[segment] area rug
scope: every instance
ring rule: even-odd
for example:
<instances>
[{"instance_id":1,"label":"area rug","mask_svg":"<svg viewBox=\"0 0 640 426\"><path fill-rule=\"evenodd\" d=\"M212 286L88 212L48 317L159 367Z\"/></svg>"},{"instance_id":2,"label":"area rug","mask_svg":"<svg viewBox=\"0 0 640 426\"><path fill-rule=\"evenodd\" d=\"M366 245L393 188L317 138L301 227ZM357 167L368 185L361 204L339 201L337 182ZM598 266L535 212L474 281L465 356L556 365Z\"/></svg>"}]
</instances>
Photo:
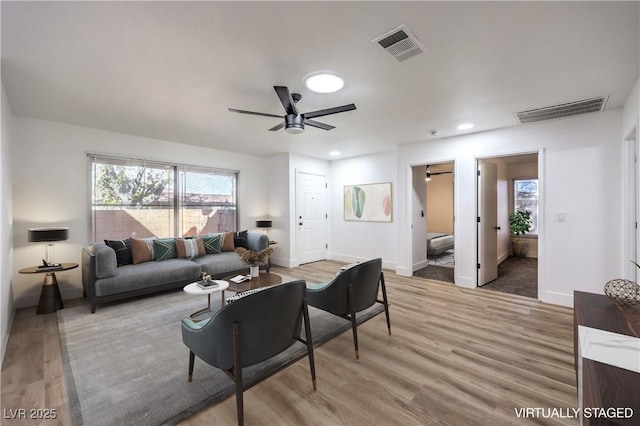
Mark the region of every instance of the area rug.
<instances>
[{"instance_id":1,"label":"area rug","mask_svg":"<svg viewBox=\"0 0 640 426\"><path fill-rule=\"evenodd\" d=\"M498 265L498 278L480 288L487 290L492 290L506 293L519 295L537 299L538 293L537 268L537 258L521 258L511 256Z\"/></svg>"},{"instance_id":2,"label":"area rug","mask_svg":"<svg viewBox=\"0 0 640 426\"><path fill-rule=\"evenodd\" d=\"M58 310L58 317L71 425L145 425L176 424L197 412L234 393L233 383L222 371L196 359L193 382L188 383L188 350L181 340L181 320L206 305L206 297L193 296L177 291L125 302L99 306L95 314L90 314L89 304ZM351 328L350 322L310 306L310 319L314 348ZM304 357L306 348L302 343L297 343L277 357L243 370L245 383L252 383L283 365ZM358 323L364 322L383 311L382 304L376 304L358 315ZM214 292L211 302L213 308L220 306L220 296Z\"/></svg>"}]
</instances>

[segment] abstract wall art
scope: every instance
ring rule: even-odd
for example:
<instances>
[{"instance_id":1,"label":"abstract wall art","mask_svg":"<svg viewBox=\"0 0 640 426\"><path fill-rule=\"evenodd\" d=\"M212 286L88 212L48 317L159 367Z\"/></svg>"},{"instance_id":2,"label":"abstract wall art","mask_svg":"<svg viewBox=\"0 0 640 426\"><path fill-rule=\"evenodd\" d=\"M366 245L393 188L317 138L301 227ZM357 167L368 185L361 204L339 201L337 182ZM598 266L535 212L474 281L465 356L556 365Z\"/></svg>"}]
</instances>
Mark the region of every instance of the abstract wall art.
<instances>
[{"instance_id":1,"label":"abstract wall art","mask_svg":"<svg viewBox=\"0 0 640 426\"><path fill-rule=\"evenodd\" d=\"M377 183L373 184L348 185L344 187L344 220L351 221L392 222L392 202L391 183Z\"/></svg>"}]
</instances>

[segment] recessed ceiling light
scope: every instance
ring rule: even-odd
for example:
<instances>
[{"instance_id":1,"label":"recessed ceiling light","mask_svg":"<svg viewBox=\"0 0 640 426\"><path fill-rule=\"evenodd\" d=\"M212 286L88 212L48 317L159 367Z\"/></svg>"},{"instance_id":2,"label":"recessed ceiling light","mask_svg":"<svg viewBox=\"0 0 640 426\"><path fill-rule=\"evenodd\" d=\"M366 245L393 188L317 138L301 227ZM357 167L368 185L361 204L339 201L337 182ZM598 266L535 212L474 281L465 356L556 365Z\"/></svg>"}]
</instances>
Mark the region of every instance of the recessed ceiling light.
<instances>
[{"instance_id":1,"label":"recessed ceiling light","mask_svg":"<svg viewBox=\"0 0 640 426\"><path fill-rule=\"evenodd\" d=\"M340 152L335 150L333 152L332 150L329 154L332 156L339 156L340 154Z\"/></svg>"},{"instance_id":2,"label":"recessed ceiling light","mask_svg":"<svg viewBox=\"0 0 640 426\"><path fill-rule=\"evenodd\" d=\"M459 130L468 130L474 127L474 124L472 123L463 123L457 126L458 131Z\"/></svg>"},{"instance_id":3,"label":"recessed ceiling light","mask_svg":"<svg viewBox=\"0 0 640 426\"><path fill-rule=\"evenodd\" d=\"M307 75L304 79L305 85L312 91L320 93L330 93L335 92L343 88L345 83L344 78L337 74L329 71L324 71L320 72L315 72Z\"/></svg>"}]
</instances>

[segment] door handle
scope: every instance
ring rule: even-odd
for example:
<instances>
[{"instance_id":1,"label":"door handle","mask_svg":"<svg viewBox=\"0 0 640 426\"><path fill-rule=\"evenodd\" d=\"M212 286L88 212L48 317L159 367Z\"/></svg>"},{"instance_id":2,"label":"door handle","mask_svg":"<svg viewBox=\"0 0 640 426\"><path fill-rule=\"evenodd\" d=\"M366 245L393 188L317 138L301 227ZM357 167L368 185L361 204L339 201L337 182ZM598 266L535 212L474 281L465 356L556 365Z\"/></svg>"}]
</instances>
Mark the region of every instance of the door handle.
<instances>
[{"instance_id":1,"label":"door handle","mask_svg":"<svg viewBox=\"0 0 640 426\"><path fill-rule=\"evenodd\" d=\"M499 230L502 228L499 226L495 226L494 228L495 230Z\"/></svg>"},{"instance_id":2,"label":"door handle","mask_svg":"<svg viewBox=\"0 0 640 426\"><path fill-rule=\"evenodd\" d=\"M301 226L304 224L301 222L299 222L299 225Z\"/></svg>"}]
</instances>

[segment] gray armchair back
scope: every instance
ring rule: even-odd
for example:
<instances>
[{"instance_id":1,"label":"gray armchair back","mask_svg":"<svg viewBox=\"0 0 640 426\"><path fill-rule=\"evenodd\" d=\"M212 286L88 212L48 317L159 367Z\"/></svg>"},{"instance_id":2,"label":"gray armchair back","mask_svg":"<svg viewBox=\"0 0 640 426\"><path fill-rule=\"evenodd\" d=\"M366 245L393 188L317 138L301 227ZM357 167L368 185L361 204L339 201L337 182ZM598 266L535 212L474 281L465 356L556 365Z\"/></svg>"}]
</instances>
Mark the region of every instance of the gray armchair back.
<instances>
[{"instance_id":1,"label":"gray armchair back","mask_svg":"<svg viewBox=\"0 0 640 426\"><path fill-rule=\"evenodd\" d=\"M213 366L224 370L235 383L238 418L238 424L243 424L243 391L255 384L243 387L242 378L242 368L262 362L284 351L298 341L306 344L314 391L316 384L312 340L307 305L305 300L306 284L304 279L267 288L261 291L243 297L225 306L204 324L185 319L182 323L182 333L183 341L190 351L189 358L189 381L192 380L195 356ZM303 321L305 329L305 339L300 338Z\"/></svg>"},{"instance_id":2,"label":"gray armchair back","mask_svg":"<svg viewBox=\"0 0 640 426\"><path fill-rule=\"evenodd\" d=\"M382 271L382 258L377 258L357 264L343 271L332 280L320 288L307 288L307 301L310 305L351 321L353 334L356 358L359 358L358 347L356 313L370 307L377 302L384 305L389 335L391 334L386 288ZM377 298L381 288L383 300Z\"/></svg>"}]
</instances>

